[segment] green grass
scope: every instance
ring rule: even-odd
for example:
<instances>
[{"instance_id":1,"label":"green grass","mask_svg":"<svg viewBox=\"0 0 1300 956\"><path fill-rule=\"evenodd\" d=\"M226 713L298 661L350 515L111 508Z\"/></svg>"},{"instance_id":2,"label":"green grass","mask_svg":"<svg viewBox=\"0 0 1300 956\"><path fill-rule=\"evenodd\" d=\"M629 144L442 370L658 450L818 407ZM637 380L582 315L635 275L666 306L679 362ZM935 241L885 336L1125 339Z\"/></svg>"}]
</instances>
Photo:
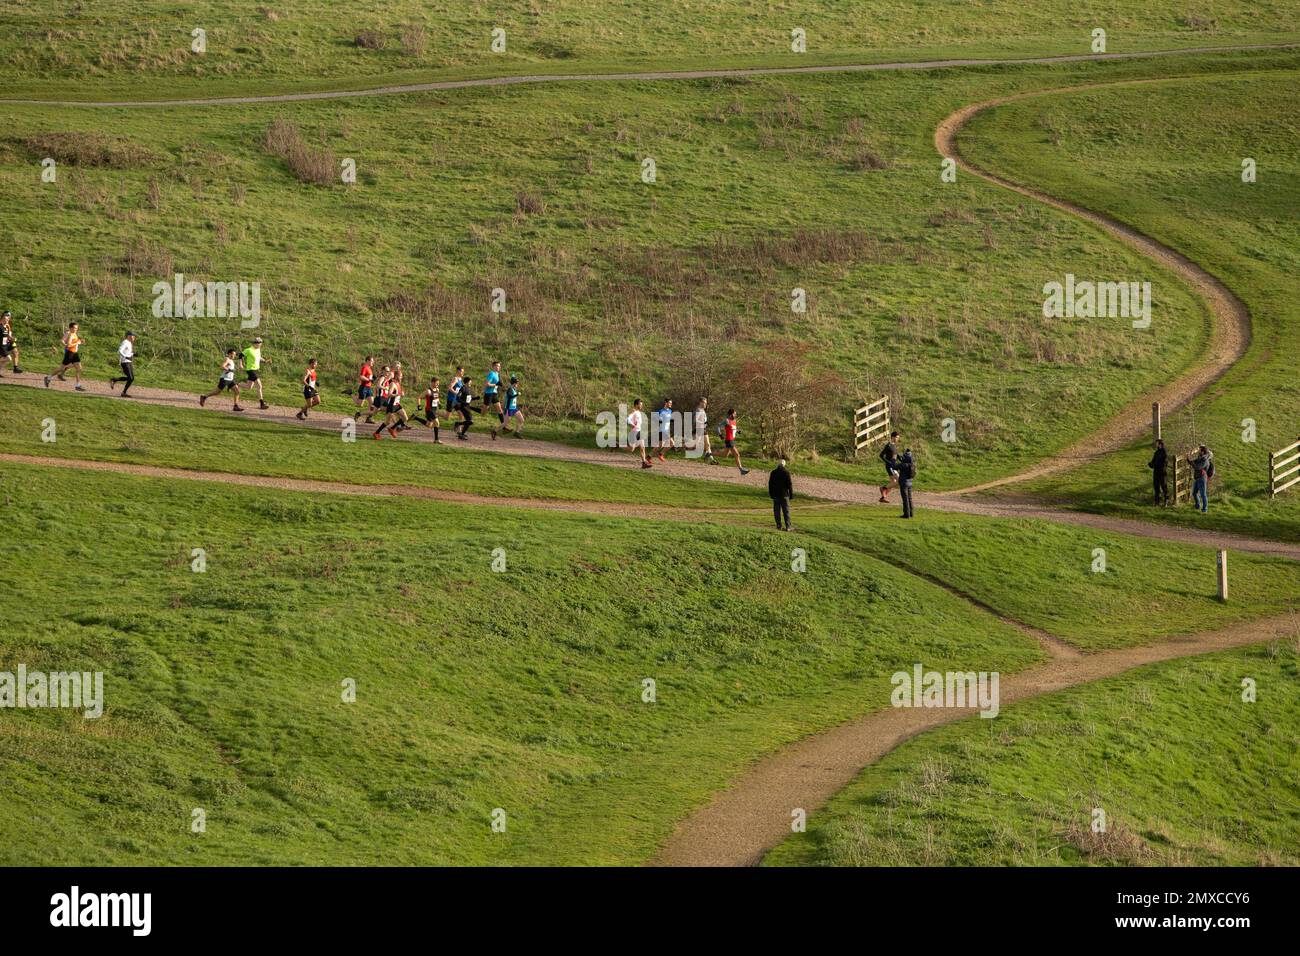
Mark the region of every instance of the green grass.
<instances>
[{"instance_id":1,"label":"green grass","mask_svg":"<svg viewBox=\"0 0 1300 956\"><path fill-rule=\"evenodd\" d=\"M1300 396L1295 371L1300 312L1294 293L1294 277L1300 269L1300 161L1293 150L1300 119L1292 73L1138 86L1043 98L1000 108L975 119L962 146L974 160L1124 220L1187 255L1220 278L1244 300L1253 315L1253 341L1244 360L1188 409L1165 418L1165 437L1172 450L1181 452L1203 441L1215 451L1217 476L1209 515L1150 508L1149 449L1138 447L1033 485L1031 490L1085 509L1300 541L1300 496L1293 490L1270 502L1266 494L1267 452L1291 444L1300 434ZM1259 163L1256 183L1241 182L1241 162L1247 156ZM1256 424L1255 442L1244 441L1247 418Z\"/></svg>"},{"instance_id":2,"label":"green grass","mask_svg":"<svg viewBox=\"0 0 1300 956\"><path fill-rule=\"evenodd\" d=\"M1215 598L1215 551L1050 522L984 518L922 509L914 523L899 523L896 507L845 507L817 512L801 497L794 504L800 532L948 584L1011 619L1031 624L1088 651L1139 644L1296 607L1300 584L1300 562L1234 553L1231 602ZM771 508L765 489L614 469L603 466L365 439L349 444L329 432L239 420L220 414L130 404L61 393L0 388L0 452L232 473L368 484L393 484L505 497L733 509L742 526L767 525ZM48 415L58 424L57 442L41 442L41 423ZM1106 572L1091 571L1096 547L1106 551Z\"/></svg>"},{"instance_id":3,"label":"green grass","mask_svg":"<svg viewBox=\"0 0 1300 956\"><path fill-rule=\"evenodd\" d=\"M1233 553L1231 601L1217 600L1215 551L1050 522L996 519L921 510L912 522L899 522L893 509L865 508L798 516L799 531L867 554L955 588L1010 619L1033 625L1086 651L1151 643L1268 614L1294 610L1300 627L1300 563L1286 559ZM1096 548L1105 550L1105 571L1092 571Z\"/></svg>"},{"instance_id":4,"label":"green grass","mask_svg":"<svg viewBox=\"0 0 1300 956\"><path fill-rule=\"evenodd\" d=\"M1 109L0 181L13 198L0 215L0 258L28 368L52 364L58 325L74 316L84 321L90 374L108 375L118 335L128 323L140 334L142 379L188 389L209 388L220 350L242 336L235 320L153 318L151 284L169 274L263 282L272 397L291 400L300 360L319 354L328 395L346 388L364 351L402 359L420 378L462 362L476 371L499 354L523 379L525 398L542 419L574 419L590 432L595 414L630 398L689 392L686 374L708 354L724 364L750 348L793 337L816 349L816 362L844 379L824 411L834 420L821 451L838 453L850 404L858 395L894 392L899 423L925 462L928 487L956 486L1014 471L1085 433L1128 401L1198 358L1207 322L1200 304L1168 276L1161 286L1162 322L1137 341L1122 321L1041 323L1041 285L1067 259L1083 274L1150 275L1144 261L1081 223L968 176L942 184L930 137L939 118L972 99L1039 86L1169 72L1169 61L919 74L785 78L654 84L591 85L458 91L410 97L177 112ZM360 181L354 188L305 186L256 145L273 116L286 115L338 157L357 158ZM36 182L32 136L103 131L149 155L122 168L64 166L56 185ZM1209 71L1296 63L1295 53L1177 60L1180 69ZM717 408L746 403L722 375L701 369ZM791 314L788 294L797 286L810 290L810 312ZM648 187L637 177L644 155L658 159L659 181ZM493 287L508 290L506 315L487 310ZM520 193L542 201L544 213L519 212ZM957 422L957 443L938 441L946 418ZM161 236L149 251L138 247L142 236Z\"/></svg>"},{"instance_id":5,"label":"green grass","mask_svg":"<svg viewBox=\"0 0 1300 956\"><path fill-rule=\"evenodd\" d=\"M797 535L405 501L313 496L195 483L0 466L0 492L8 522L0 553L9 591L0 670L104 670L106 711L97 721L54 710L13 710L1 722L3 864L635 863L649 856L679 817L764 751L858 713L887 689L887 675L921 653L937 666L1019 669L1041 657L1028 638L955 597L871 558ZM791 547L818 549L805 574L791 572ZM508 810L508 833L492 834L488 816L496 806ZM187 827L196 806L207 811L207 833L193 836ZM341 703L340 680L356 679L357 703ZM488 570L495 547L505 548L508 574ZM657 704L640 702L646 677L657 681ZM193 548L206 548L206 572L191 571Z\"/></svg>"},{"instance_id":6,"label":"green grass","mask_svg":"<svg viewBox=\"0 0 1300 956\"><path fill-rule=\"evenodd\" d=\"M930 0L864 5L838 0L805 9L761 8L735 0L679 5L563 0L543 4L513 0L486 10L465 0L441 4L435 14L415 0L388 0L359 14L320 0L302 0L256 7L217 0L175 6L158 0L104 0L91 11L76 8L54 11L19 5L0 15L0 74L16 95L47 96L211 95L222 92L331 88L478 75L698 68L741 65L788 66L825 63L1089 53L1093 28L1107 29L1109 52L1300 40L1287 3L1220 0L1207 10L1168 1L1119 0L1100 9L1048 0L1027 7L1012 0L992 0L976 5ZM792 53L790 32L798 26L807 32L807 53ZM382 37L381 49L360 48L355 38L366 29ZM192 29L207 30L207 53L190 52ZM407 23L424 27L425 44L402 41ZM490 50L492 28L507 30L506 52Z\"/></svg>"},{"instance_id":7,"label":"green grass","mask_svg":"<svg viewBox=\"0 0 1300 956\"><path fill-rule=\"evenodd\" d=\"M894 508L861 507L814 511L802 497L794 505L799 531L953 586L1009 618L1031 624L1087 650L1143 643L1294 607L1300 588L1300 564L1289 560L1242 554L1234 556L1232 602L1215 599L1214 551L1049 522L983 518L923 510L915 522L902 525ZM238 420L225 415L6 388L0 390L1 452L250 475L421 487L491 496L729 509L743 526L766 526L770 512L766 489L613 469L603 466L393 442L375 444L364 437L349 445L330 432ZM41 442L42 421L49 416L58 424L57 442ZM1106 549L1107 571L1092 573L1094 548Z\"/></svg>"},{"instance_id":8,"label":"green grass","mask_svg":"<svg viewBox=\"0 0 1300 956\"><path fill-rule=\"evenodd\" d=\"M368 484L408 485L497 497L666 505L684 508L770 508L765 490L595 466L394 441L376 442L369 438L374 426L359 426L355 443L343 442L341 429L335 432L238 419L224 412L180 409L89 398L63 392L0 387L0 452L232 473ZM339 425L351 405L331 399L335 412L328 420ZM42 441L43 423L49 417L56 423L56 442ZM444 442L455 441L447 429Z\"/></svg>"},{"instance_id":9,"label":"green grass","mask_svg":"<svg viewBox=\"0 0 1300 956\"><path fill-rule=\"evenodd\" d=\"M1300 834L1300 739L1300 674L1295 643L1152 665L1119 677L1006 708L993 720L972 719L937 729L903 745L871 767L821 811L810 815L807 834L792 835L767 856L767 865L895 866L900 865L1000 866L1005 865L1299 865ZM1242 679L1256 681L1257 702L1242 702ZM1091 831L1095 807L1106 813L1106 833Z\"/></svg>"}]
</instances>

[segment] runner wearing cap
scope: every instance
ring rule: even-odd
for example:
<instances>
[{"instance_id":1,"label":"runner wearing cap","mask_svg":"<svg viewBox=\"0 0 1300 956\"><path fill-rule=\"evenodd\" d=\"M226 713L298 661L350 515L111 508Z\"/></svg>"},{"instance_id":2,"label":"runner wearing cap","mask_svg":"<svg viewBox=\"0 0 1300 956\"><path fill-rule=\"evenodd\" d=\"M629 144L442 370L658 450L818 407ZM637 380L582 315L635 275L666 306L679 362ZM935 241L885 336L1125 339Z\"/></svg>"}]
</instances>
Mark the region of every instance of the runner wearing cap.
<instances>
[{"instance_id":1,"label":"runner wearing cap","mask_svg":"<svg viewBox=\"0 0 1300 956\"><path fill-rule=\"evenodd\" d=\"M109 380L111 389L115 388L117 383L122 382L123 386L121 397L129 397L129 389L134 382L133 365L135 334L131 331L127 331L119 347L119 361L123 376L112 376Z\"/></svg>"},{"instance_id":2,"label":"runner wearing cap","mask_svg":"<svg viewBox=\"0 0 1300 956\"><path fill-rule=\"evenodd\" d=\"M242 352L241 362L246 374L246 388L251 388L255 385L259 401L259 407L264 410L270 408L263 398L263 387L260 377L260 368L262 363L271 364L271 360L262 358L262 337L255 337L251 345Z\"/></svg>"}]
</instances>

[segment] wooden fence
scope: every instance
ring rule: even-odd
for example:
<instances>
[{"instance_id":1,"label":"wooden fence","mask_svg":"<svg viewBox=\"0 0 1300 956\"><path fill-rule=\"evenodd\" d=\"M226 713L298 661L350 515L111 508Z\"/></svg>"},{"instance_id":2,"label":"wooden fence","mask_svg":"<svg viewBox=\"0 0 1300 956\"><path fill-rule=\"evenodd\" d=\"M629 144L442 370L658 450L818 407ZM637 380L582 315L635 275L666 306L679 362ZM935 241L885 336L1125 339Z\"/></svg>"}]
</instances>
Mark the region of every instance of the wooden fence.
<instances>
[{"instance_id":1,"label":"wooden fence","mask_svg":"<svg viewBox=\"0 0 1300 956\"><path fill-rule=\"evenodd\" d=\"M1300 439L1290 445L1276 452L1270 452L1269 457L1268 485L1270 498L1295 485L1300 481Z\"/></svg>"},{"instance_id":2,"label":"wooden fence","mask_svg":"<svg viewBox=\"0 0 1300 956\"><path fill-rule=\"evenodd\" d=\"M1175 505L1192 500L1193 475L1190 460L1197 452L1190 452L1183 455L1176 455L1174 459L1173 484L1170 504Z\"/></svg>"},{"instance_id":3,"label":"wooden fence","mask_svg":"<svg viewBox=\"0 0 1300 956\"><path fill-rule=\"evenodd\" d=\"M860 450L888 436L891 426L889 397L886 395L873 402L864 404L854 409L853 436L852 445L855 459Z\"/></svg>"}]
</instances>

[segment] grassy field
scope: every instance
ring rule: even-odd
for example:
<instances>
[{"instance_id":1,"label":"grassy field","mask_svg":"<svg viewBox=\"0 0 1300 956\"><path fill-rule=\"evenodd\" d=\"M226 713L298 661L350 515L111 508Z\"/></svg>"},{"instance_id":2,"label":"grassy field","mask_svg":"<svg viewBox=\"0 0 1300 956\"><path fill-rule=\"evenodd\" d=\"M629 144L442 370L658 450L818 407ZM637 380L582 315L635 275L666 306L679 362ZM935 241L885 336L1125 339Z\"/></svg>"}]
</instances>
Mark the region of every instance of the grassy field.
<instances>
[{"instance_id":1,"label":"grassy field","mask_svg":"<svg viewBox=\"0 0 1300 956\"><path fill-rule=\"evenodd\" d=\"M1162 865L1167 866L1300 865L1300 791L1296 783L1300 762L1296 728L1300 720L1300 671L1297 645L1280 644L1155 665L1095 684L1006 708L996 720L968 720L939 729L907 743L867 770L825 809L810 815L807 834L793 835L767 856L767 865L897 866L902 865ZM1257 701L1242 702L1242 679L1256 681ZM1106 813L1106 833L1092 831L1095 807Z\"/></svg>"},{"instance_id":2,"label":"grassy field","mask_svg":"<svg viewBox=\"0 0 1300 956\"><path fill-rule=\"evenodd\" d=\"M1027 6L1008 0L986 0L978 5L929 0L864 5L840 0L799 9L726 0L672 4L615 0L597 5L583 0L510 0L487 7L469 0L440 3L436 12L413 0L368 3L364 14L319 0L257 6L214 0L177 5L157 0L103 0L91 10L76 6L55 10L33 1L10 4L0 16L0 73L15 95L94 97L140 93L175 95L274 89L332 88L369 80L369 85L475 75L699 68L739 65L781 66L952 57L1018 57L1091 52L1092 30L1105 28L1110 52L1300 40L1292 11L1283 0L1217 0L1213 3L1123 0L1094 5L1045 0ZM206 53L192 53L192 30L205 29ZM806 31L806 53L792 52L792 29ZM492 51L492 29L505 29L505 50Z\"/></svg>"},{"instance_id":3,"label":"grassy field","mask_svg":"<svg viewBox=\"0 0 1300 956\"><path fill-rule=\"evenodd\" d=\"M1149 449L1139 447L1036 485L1031 490L1084 509L1300 540L1300 497L1294 490L1271 502L1265 493L1268 451L1291 444L1300 434L1300 389L1295 372L1300 315L1293 282L1300 265L1300 161L1294 149L1300 114L1294 91L1294 74L1181 82L1050 97L1000 108L975 119L962 145L973 159L1127 221L1191 257L1223 280L1250 307L1254 336L1247 356L1223 380L1185 410L1165 418L1166 443L1179 452L1204 441L1215 453L1217 474L1210 514L1150 508ZM1242 183L1242 159L1257 161L1257 182Z\"/></svg>"},{"instance_id":4,"label":"grassy field","mask_svg":"<svg viewBox=\"0 0 1300 956\"><path fill-rule=\"evenodd\" d=\"M359 426L355 443L341 441L341 433L238 419L228 414L91 399L63 392L0 388L0 452L279 477L315 479L350 483L408 485L497 497L634 503L692 508L759 508L771 512L765 490L573 463L461 450L397 441L376 442L369 438L374 426ZM49 416L57 423L56 442L42 442L42 422ZM338 424L346 413L341 409L329 419ZM454 441L449 431L443 442Z\"/></svg>"},{"instance_id":5,"label":"grassy field","mask_svg":"<svg viewBox=\"0 0 1300 956\"><path fill-rule=\"evenodd\" d=\"M799 518L800 532L873 556L955 588L1009 618L1037 627L1087 651L1150 643L1272 613L1294 610L1300 625L1300 564L1286 559L1232 554L1233 590L1230 603L1216 600L1215 551L1048 522L994 519L921 510L913 522L899 523L892 510L868 508L805 515ZM1094 550L1104 549L1105 571L1093 572Z\"/></svg>"},{"instance_id":6,"label":"grassy field","mask_svg":"<svg viewBox=\"0 0 1300 956\"><path fill-rule=\"evenodd\" d=\"M294 394L298 361L319 354L328 394L342 393L366 350L401 359L420 376L461 363L480 371L498 354L523 378L525 397L542 416L590 424L596 412L632 398L712 393L715 409L745 402L727 369L761 349L794 339L809 348L812 377L839 382L805 409L805 420L834 419L823 452L839 451L848 407L859 394L894 393L899 421L925 462L928 487L952 486L1004 474L1083 434L1133 396L1196 360L1204 344L1206 316L1182 286L1082 224L969 177L942 184L930 139L938 119L971 99L1030 87L1168 72L1170 64L1128 63L922 75L814 77L674 84L620 84L613 108L608 89L591 85L459 92L395 99L186 112L1 109L0 181L13 198L0 213L0 262L28 368L52 364L56 329L74 316L85 323L87 368L106 376L123 326L140 333L140 376L158 384L207 389L221 349L246 335L231 318L154 319L151 286L169 275L261 282L272 394L286 401ZM1041 322L1042 285L1064 261L1084 275L1152 275L1161 320L1139 337L1124 320ZM277 116L293 121L312 150L359 162L355 187L306 185L258 144ZM1215 70L1295 64L1295 53L1178 61L1183 70ZM34 173L46 149L69 157L57 183L40 184ZM797 315L788 307L792 288L808 289L809 311ZM638 178L645 155L659 163L654 186ZM488 309L493 288L506 290L506 314ZM956 422L958 442L938 441L943 420Z\"/></svg>"},{"instance_id":7,"label":"grassy field","mask_svg":"<svg viewBox=\"0 0 1300 956\"><path fill-rule=\"evenodd\" d=\"M4 863L631 863L647 857L678 817L760 752L857 713L888 697L887 675L922 650L936 666L1018 669L1041 657L1029 638L935 587L860 554L803 538L738 529L288 493L31 468L0 470L8 532L0 548L10 594L0 670L104 670L106 710L97 721L54 710L14 710L2 722ZM791 571L791 547L817 547L806 574ZM207 810L207 833L196 837L187 828L193 807ZM506 808L508 833L491 833L488 814ZM341 703L340 681L356 679L356 704ZM489 570L495 547L505 548L506 574ZM657 703L641 703L642 680L657 683ZM206 548L206 572L191 571L193 548Z\"/></svg>"},{"instance_id":8,"label":"grassy field","mask_svg":"<svg viewBox=\"0 0 1300 956\"><path fill-rule=\"evenodd\" d=\"M1035 625L1087 651L1143 643L1297 607L1300 563L1245 554L1234 556L1232 602L1215 600L1214 551L1044 522L983 518L923 510L913 525L899 525L895 507L840 507L818 512L802 497L794 503L800 533L948 584L1012 619ZM580 464L401 443L343 442L328 432L237 420L228 416L5 388L0 390L0 452L254 475L415 486L501 497L736 509L726 520L767 527L771 513L765 487L745 487ZM59 424L57 442L40 441L41 419L48 414ZM1094 548L1106 549L1105 573L1092 572Z\"/></svg>"}]
</instances>

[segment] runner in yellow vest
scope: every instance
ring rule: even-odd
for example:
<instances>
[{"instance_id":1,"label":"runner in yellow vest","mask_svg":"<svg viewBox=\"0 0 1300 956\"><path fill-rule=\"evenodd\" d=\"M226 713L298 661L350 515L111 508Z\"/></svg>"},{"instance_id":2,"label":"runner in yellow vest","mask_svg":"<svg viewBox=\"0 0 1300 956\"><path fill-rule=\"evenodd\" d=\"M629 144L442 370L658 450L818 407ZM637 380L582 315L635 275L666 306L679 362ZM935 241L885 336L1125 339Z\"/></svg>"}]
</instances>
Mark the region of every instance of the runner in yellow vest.
<instances>
[{"instance_id":1,"label":"runner in yellow vest","mask_svg":"<svg viewBox=\"0 0 1300 956\"><path fill-rule=\"evenodd\" d=\"M246 389L256 388L259 400L259 407L264 410L270 407L263 398L263 388L260 376L260 368L262 363L271 364L271 359L262 357L262 337L256 337L250 346L243 351L241 358L241 362L246 373Z\"/></svg>"}]
</instances>

